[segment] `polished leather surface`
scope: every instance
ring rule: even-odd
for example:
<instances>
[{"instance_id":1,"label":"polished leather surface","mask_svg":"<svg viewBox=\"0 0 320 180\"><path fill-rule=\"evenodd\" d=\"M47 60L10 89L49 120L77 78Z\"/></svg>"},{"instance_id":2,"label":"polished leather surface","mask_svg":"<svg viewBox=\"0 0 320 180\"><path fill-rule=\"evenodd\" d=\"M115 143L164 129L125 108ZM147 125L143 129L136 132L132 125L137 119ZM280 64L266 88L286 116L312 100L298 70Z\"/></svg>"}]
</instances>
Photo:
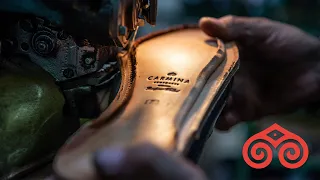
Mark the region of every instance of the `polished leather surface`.
<instances>
[{"instance_id":1,"label":"polished leather surface","mask_svg":"<svg viewBox=\"0 0 320 180\"><path fill-rule=\"evenodd\" d=\"M158 33L139 41L133 54L135 58L121 59L125 61L136 61L136 65L132 83L128 88L132 88L132 93L122 95L120 90L119 97L128 95L128 102L123 101L122 107L114 114L103 113L97 121L83 128L69 141L57 156L54 163L54 170L61 178L73 180L98 179L94 169L92 158L93 153L100 148L108 146L126 146L142 142L150 142L174 154L181 154L187 146L189 140L199 127L215 97L219 95L218 91L229 76L233 76L238 60L238 49L233 43L225 44L220 40L209 37L196 28L177 29Z\"/></svg>"}]
</instances>

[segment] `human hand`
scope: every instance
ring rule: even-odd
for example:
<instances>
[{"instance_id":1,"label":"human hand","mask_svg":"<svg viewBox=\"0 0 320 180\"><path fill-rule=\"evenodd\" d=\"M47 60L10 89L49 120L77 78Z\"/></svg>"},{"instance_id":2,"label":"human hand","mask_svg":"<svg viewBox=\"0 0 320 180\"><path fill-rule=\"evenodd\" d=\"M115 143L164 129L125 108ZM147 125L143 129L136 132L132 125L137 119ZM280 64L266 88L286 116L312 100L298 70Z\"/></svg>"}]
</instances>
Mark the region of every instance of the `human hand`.
<instances>
[{"instance_id":1,"label":"human hand","mask_svg":"<svg viewBox=\"0 0 320 180\"><path fill-rule=\"evenodd\" d=\"M236 75L230 98L224 111L217 123L217 129L226 130L239 122L246 120L254 120L269 115L284 113L298 108L319 100L320 80L319 62L320 58L320 43L318 39L308 34L293 26L263 18L254 18L230 16L226 16L219 19L211 18L202 18L199 23L202 30L209 35L227 41L237 41L240 53L240 69Z\"/></svg>"},{"instance_id":2,"label":"human hand","mask_svg":"<svg viewBox=\"0 0 320 180\"><path fill-rule=\"evenodd\" d=\"M151 144L146 143L131 147L127 148L117 148L113 147L101 150L97 152L94 156L94 163L98 174L97 176L102 179L117 180L175 180L179 179L188 180L207 180L207 179L203 172L195 165L189 162L182 158L174 157L162 150ZM52 176L45 180L60 180L56 177Z\"/></svg>"},{"instance_id":3,"label":"human hand","mask_svg":"<svg viewBox=\"0 0 320 180\"><path fill-rule=\"evenodd\" d=\"M151 180L175 180L179 179L188 180L206 180L206 178L202 171L192 164L183 159L177 158L171 156L165 152L152 145L148 144L142 144L142 145L131 147L127 149L117 149L119 148L111 149L106 149L101 151L96 154L95 159L95 163L99 173L103 178L113 180Z\"/></svg>"}]
</instances>

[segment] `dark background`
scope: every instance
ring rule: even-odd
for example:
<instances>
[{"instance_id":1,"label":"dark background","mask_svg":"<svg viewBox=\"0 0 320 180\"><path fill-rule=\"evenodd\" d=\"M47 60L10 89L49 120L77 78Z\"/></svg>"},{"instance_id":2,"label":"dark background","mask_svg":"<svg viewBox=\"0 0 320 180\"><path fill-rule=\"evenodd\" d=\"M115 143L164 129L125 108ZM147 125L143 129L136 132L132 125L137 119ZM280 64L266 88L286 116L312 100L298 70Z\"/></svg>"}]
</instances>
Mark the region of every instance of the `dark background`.
<instances>
[{"instance_id":1,"label":"dark background","mask_svg":"<svg viewBox=\"0 0 320 180\"><path fill-rule=\"evenodd\" d=\"M231 14L242 16L261 16L288 23L295 25L315 35L320 35L320 23L318 19L320 16L319 6L320 8L320 0L159 0L158 5L159 10L158 15L158 26L162 27L168 25L190 22L197 22L198 19L203 16L207 16L220 17L224 15Z\"/></svg>"},{"instance_id":2,"label":"dark background","mask_svg":"<svg viewBox=\"0 0 320 180\"><path fill-rule=\"evenodd\" d=\"M320 158L319 154L320 144L320 134L319 121L320 117L318 111L310 112L302 110L295 113L286 115L265 118L254 123L243 123L235 127L229 132L222 132L214 131L207 145L201 161L201 166L212 180L296 180L316 180L320 179ZM316 36L320 36L320 24L318 18L320 15L320 0L218 0L159 0L158 22L156 27L145 26L139 30L139 35L142 35L177 24L192 23L197 23L200 17L205 16L219 17L230 14L241 16L262 16L297 26L306 31ZM303 167L295 170L290 170L282 168L276 157L269 169L261 170L254 170L250 168L244 163L241 153L243 144L249 137L273 124L277 123L288 130L293 132L304 138L309 145L310 153L309 159Z\"/></svg>"}]
</instances>

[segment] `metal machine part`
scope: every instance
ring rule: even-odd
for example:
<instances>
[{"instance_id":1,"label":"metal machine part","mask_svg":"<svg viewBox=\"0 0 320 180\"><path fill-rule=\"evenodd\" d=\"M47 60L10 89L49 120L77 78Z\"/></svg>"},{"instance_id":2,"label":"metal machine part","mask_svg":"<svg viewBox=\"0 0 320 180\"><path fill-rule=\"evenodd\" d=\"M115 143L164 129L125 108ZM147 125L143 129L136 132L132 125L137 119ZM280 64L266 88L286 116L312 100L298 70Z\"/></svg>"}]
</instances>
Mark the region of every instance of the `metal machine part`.
<instances>
[{"instance_id":1,"label":"metal machine part","mask_svg":"<svg viewBox=\"0 0 320 180\"><path fill-rule=\"evenodd\" d=\"M155 26L156 21L156 16L157 0L111 0L89 1L82 1L78 0L66 1L59 0L55 1L49 1L45 0L39 1L29 0L34 7L45 7L49 8L47 13L43 13L44 9L29 13L42 15L43 19L38 18L34 19L20 18L14 29L8 30L10 35L1 40L4 45L4 52L18 53L28 55L31 60L51 74L55 78L57 82L67 81L88 75L98 71L105 72L115 66L117 53L120 49L115 47L126 47L129 43L139 26L143 26L145 21ZM16 0L8 1L1 1L0 5L7 5L0 8L4 12L5 10L25 13L34 9L26 7L22 9L18 8L22 6L15 6L14 10L11 6L17 4ZM54 11L61 16L54 16L50 11ZM40 2L44 3L47 6L40 6Z\"/></svg>"},{"instance_id":2,"label":"metal machine part","mask_svg":"<svg viewBox=\"0 0 320 180\"><path fill-rule=\"evenodd\" d=\"M137 27L145 25L145 21L149 23L151 25L155 25L156 23L157 7L157 0L122 0L118 1L120 4L119 12L116 13L122 18L115 19L114 22L117 21L119 25L113 26L110 27L115 27L110 32L111 38L112 36L115 40L115 44L117 44L121 43L122 46L126 46L128 44L128 40L132 37L134 33L137 29Z\"/></svg>"},{"instance_id":3,"label":"metal machine part","mask_svg":"<svg viewBox=\"0 0 320 180\"><path fill-rule=\"evenodd\" d=\"M143 26L145 21L152 25L156 25L157 5L157 0L97 0L93 1L77 0L54 0L25 0L21 6L21 0L2 0L0 3L0 11L13 13L32 14L36 16L45 18L54 24L61 27L71 34L87 38L96 44L101 44L111 46L119 46L126 47L129 43L138 26Z\"/></svg>"},{"instance_id":4,"label":"metal machine part","mask_svg":"<svg viewBox=\"0 0 320 180\"><path fill-rule=\"evenodd\" d=\"M107 45L113 45L125 47L129 44L130 40L139 26L143 26L145 21L154 26L156 22L157 6L157 0L112 0L86 1L74 0L70 2L54 1L44 1L51 7L58 9L62 16L62 20L60 24L68 31L73 34L85 37L96 43Z\"/></svg>"},{"instance_id":5,"label":"metal machine part","mask_svg":"<svg viewBox=\"0 0 320 180\"><path fill-rule=\"evenodd\" d=\"M54 77L57 82L60 82L81 77L98 71L98 70L114 68L116 65L116 57L118 51L116 47L104 47L97 45L92 45L88 40L82 39L75 39L64 31L50 26L45 20L38 18L32 19L23 19L17 22L13 32L14 32L10 39L5 39L4 42L8 44L12 44L10 51L13 53L27 55L31 61L40 66ZM9 49L4 49L4 54L5 52Z\"/></svg>"},{"instance_id":6,"label":"metal machine part","mask_svg":"<svg viewBox=\"0 0 320 180\"><path fill-rule=\"evenodd\" d=\"M8 29L5 38L2 39L2 55L7 56L9 61L10 56L22 55L49 73L54 79L64 93L69 110L75 117L93 118L99 115L101 107L97 104L97 94L104 90L108 89L114 78L119 74L119 70L117 61L117 57L120 50L117 46L104 46L92 44L86 39L74 37L43 19L34 17L26 18L22 17L13 24L12 28Z\"/></svg>"},{"instance_id":7,"label":"metal machine part","mask_svg":"<svg viewBox=\"0 0 320 180\"><path fill-rule=\"evenodd\" d=\"M67 1L59 0L55 1L45 0L41 0L53 13L58 15L54 17L50 16L49 20L59 25L63 26L65 30L74 35L85 37L96 43L106 45L113 45L125 47L129 44L131 38L139 26L143 26L145 21L152 25L156 25L157 5L157 0L103 0L91 1L75 0Z\"/></svg>"},{"instance_id":8,"label":"metal machine part","mask_svg":"<svg viewBox=\"0 0 320 180\"><path fill-rule=\"evenodd\" d=\"M6 15L7 19L0 19L5 28L1 28L1 56L10 56L18 54L25 55L28 59L42 68L46 71L53 77L64 93L73 110L77 109L76 107L78 96L84 96L96 94L102 89L106 89L117 75L119 75L119 67L117 61L117 57L121 47L126 48L134 38L133 37L139 26L143 26L145 21L154 26L156 22L157 6L157 0L113 0L83 1L79 0L63 1L62 0L52 1L44 0L40 1L30 0L21 6L17 0L6 0L0 2L2 18Z\"/></svg>"},{"instance_id":9,"label":"metal machine part","mask_svg":"<svg viewBox=\"0 0 320 180\"><path fill-rule=\"evenodd\" d=\"M117 62L117 56L121 46L126 48L134 38L133 38L139 26L143 26L145 21L152 25L156 25L157 5L157 0L99 0L95 1L73 0L68 1L60 0L53 1L49 0L26 0L22 4L20 0L5 0L0 1L1 23L3 28L0 28L1 56L8 56L4 59L10 60L10 56L23 55L49 73L60 86L65 93L65 97L73 97L75 92L79 92L87 94L95 93L107 86L111 80L119 74L119 70Z\"/></svg>"}]
</instances>

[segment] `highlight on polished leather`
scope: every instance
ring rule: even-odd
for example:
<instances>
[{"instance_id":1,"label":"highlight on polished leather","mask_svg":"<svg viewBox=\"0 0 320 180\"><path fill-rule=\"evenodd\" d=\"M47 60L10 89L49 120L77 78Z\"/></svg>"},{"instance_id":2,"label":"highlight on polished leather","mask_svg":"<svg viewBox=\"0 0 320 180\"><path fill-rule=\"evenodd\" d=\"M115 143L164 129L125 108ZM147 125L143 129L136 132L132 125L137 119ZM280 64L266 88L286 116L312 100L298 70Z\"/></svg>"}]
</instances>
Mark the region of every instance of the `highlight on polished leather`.
<instances>
[{"instance_id":1,"label":"highlight on polished leather","mask_svg":"<svg viewBox=\"0 0 320 180\"><path fill-rule=\"evenodd\" d=\"M96 120L80 129L64 146L57 155L54 161L53 168L56 176L62 179L75 180L99 179L93 164L93 155L98 149L111 146L130 146L138 143L149 142L175 155L182 155L196 161L196 154L201 152L203 145L215 122L223 109L233 77L239 66L239 60L238 49L233 42L224 44L221 40L207 36L196 26L186 25L154 33L137 40L128 51L118 56L121 66L122 81L118 94L107 110Z\"/></svg>"}]
</instances>

